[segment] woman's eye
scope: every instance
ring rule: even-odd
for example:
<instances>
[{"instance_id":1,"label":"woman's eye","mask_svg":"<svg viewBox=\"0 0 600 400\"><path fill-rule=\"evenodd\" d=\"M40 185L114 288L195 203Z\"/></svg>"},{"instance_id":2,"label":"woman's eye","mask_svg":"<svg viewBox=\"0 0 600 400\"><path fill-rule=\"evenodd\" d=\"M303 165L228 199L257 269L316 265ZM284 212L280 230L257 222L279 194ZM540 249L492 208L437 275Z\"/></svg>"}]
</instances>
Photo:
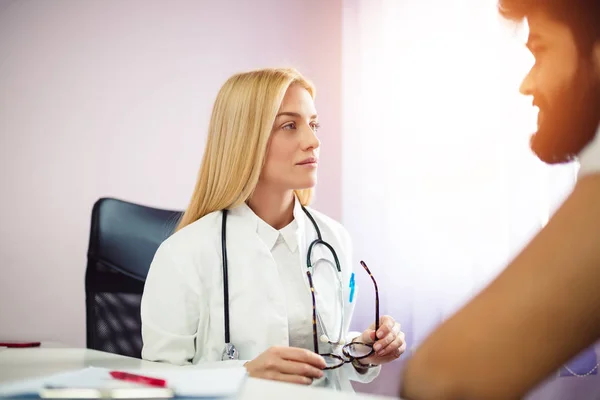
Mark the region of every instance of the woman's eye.
<instances>
[{"instance_id":1,"label":"woman's eye","mask_svg":"<svg viewBox=\"0 0 600 400\"><path fill-rule=\"evenodd\" d=\"M296 124L292 122L292 123L287 124L283 126L284 131L285 130L289 130L296 129Z\"/></svg>"},{"instance_id":2,"label":"woman's eye","mask_svg":"<svg viewBox=\"0 0 600 400\"><path fill-rule=\"evenodd\" d=\"M320 124L317 122L313 122L315 123L311 123L311 128L316 132L320 128Z\"/></svg>"}]
</instances>

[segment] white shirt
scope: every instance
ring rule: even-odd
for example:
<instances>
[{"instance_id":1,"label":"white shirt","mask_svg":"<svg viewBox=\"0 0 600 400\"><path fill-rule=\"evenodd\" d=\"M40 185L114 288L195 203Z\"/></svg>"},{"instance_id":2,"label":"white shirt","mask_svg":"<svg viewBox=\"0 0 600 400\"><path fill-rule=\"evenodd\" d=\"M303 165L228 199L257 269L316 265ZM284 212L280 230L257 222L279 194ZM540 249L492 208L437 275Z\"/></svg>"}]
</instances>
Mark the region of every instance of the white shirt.
<instances>
[{"instance_id":1,"label":"white shirt","mask_svg":"<svg viewBox=\"0 0 600 400\"><path fill-rule=\"evenodd\" d=\"M289 346L301 348L314 351L314 343L312 325L312 297L306 290L298 249L297 235L299 227L295 219L285 227L278 231L258 217L258 223L257 234L270 250L278 267L280 285L284 287L288 320ZM312 384L316 386L322 386L327 387L332 385L326 373L325 378Z\"/></svg>"},{"instance_id":2,"label":"white shirt","mask_svg":"<svg viewBox=\"0 0 600 400\"><path fill-rule=\"evenodd\" d=\"M312 300L310 295L306 290L300 264L296 235L298 231L298 225L294 219L289 225L278 231L260 219L258 234L270 249L278 268L280 283L285 289L289 337L290 346L313 350L312 311Z\"/></svg>"},{"instance_id":3,"label":"white shirt","mask_svg":"<svg viewBox=\"0 0 600 400\"><path fill-rule=\"evenodd\" d=\"M578 180L587 175L596 173L600 172L600 126L592 140L580 153L578 158L580 166L578 174Z\"/></svg>"},{"instance_id":4,"label":"white shirt","mask_svg":"<svg viewBox=\"0 0 600 400\"><path fill-rule=\"evenodd\" d=\"M306 273L307 248L316 237L316 231L296 198L294 210L294 223L278 232L259 219L246 204L229 210L226 227L231 342L238 349L240 361L222 361L240 365L255 358L270 347L295 345L312 350L312 332L312 303ZM177 232L163 242L155 254L145 284L141 307L143 348L142 355L144 359L180 365L192 365L205 362L220 361L224 346L224 306L221 240L222 212L218 211L207 215ZM310 260L315 267L315 286L319 293L316 306L326 327L342 327L343 338L348 341L358 336L360 332L348 332L356 301L349 302L349 283L353 268L350 238L346 230L337 222L314 210L307 208L317 223L323 239L336 250L341 266L341 274L325 266L332 258L322 245L315 246ZM353 391L350 381L369 382L379 375L380 367L370 369L366 374L359 374L350 363L328 372L329 386L347 391ZM338 281L342 286L342 304L338 301L340 292ZM332 350L319 344L320 353ZM360 289L357 285L354 298L360 297ZM341 348L337 347L333 351L341 356Z\"/></svg>"}]
</instances>

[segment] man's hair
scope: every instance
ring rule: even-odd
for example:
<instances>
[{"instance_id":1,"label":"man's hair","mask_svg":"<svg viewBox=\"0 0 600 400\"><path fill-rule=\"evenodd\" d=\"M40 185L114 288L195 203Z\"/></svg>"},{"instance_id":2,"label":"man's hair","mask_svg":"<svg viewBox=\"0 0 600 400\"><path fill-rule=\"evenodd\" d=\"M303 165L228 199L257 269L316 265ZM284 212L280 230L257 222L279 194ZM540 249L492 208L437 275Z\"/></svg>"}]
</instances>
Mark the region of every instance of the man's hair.
<instances>
[{"instance_id":1,"label":"man's hair","mask_svg":"<svg viewBox=\"0 0 600 400\"><path fill-rule=\"evenodd\" d=\"M498 0L498 8L501 15L505 18L519 23L532 14L540 12L544 13L549 17L568 26L572 32L579 50L584 54L588 54L596 41L600 40L600 0Z\"/></svg>"}]
</instances>

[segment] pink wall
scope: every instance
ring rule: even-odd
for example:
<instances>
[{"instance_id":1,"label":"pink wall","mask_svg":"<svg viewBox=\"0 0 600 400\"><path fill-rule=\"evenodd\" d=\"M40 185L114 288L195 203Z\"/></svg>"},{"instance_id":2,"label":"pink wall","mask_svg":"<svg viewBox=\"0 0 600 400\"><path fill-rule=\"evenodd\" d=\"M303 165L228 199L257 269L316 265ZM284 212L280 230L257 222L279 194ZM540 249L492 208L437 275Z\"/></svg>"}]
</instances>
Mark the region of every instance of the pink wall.
<instances>
[{"instance_id":1,"label":"pink wall","mask_svg":"<svg viewBox=\"0 0 600 400\"><path fill-rule=\"evenodd\" d=\"M77 345L85 345L84 300L83 284L91 207L99 196L113 196L158 207L183 209L188 201L200 161L211 105L219 87L229 75L242 70L268 66L294 66L314 81L318 90L317 105L321 118L322 161L316 207L340 220L341 119L341 0L267 0L171 1L133 0L116 2L52 0L16 1L0 0L0 177L2 184L0 215L0 338L51 340Z\"/></svg>"}]
</instances>

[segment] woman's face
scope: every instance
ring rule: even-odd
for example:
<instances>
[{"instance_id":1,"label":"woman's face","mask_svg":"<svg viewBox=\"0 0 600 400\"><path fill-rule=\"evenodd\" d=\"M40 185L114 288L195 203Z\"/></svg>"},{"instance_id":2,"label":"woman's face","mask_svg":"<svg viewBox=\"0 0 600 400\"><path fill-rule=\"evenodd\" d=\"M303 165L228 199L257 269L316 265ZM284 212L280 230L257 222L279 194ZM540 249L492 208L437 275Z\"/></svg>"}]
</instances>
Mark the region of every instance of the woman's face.
<instances>
[{"instance_id":1,"label":"woman's face","mask_svg":"<svg viewBox=\"0 0 600 400\"><path fill-rule=\"evenodd\" d=\"M276 189L287 190L294 190L311 188L315 186L317 179L317 168L320 142L316 135L319 124L314 102L308 91L298 84L293 84L288 89L283 100L274 123L268 146L265 163L260 178L260 182Z\"/></svg>"}]
</instances>

